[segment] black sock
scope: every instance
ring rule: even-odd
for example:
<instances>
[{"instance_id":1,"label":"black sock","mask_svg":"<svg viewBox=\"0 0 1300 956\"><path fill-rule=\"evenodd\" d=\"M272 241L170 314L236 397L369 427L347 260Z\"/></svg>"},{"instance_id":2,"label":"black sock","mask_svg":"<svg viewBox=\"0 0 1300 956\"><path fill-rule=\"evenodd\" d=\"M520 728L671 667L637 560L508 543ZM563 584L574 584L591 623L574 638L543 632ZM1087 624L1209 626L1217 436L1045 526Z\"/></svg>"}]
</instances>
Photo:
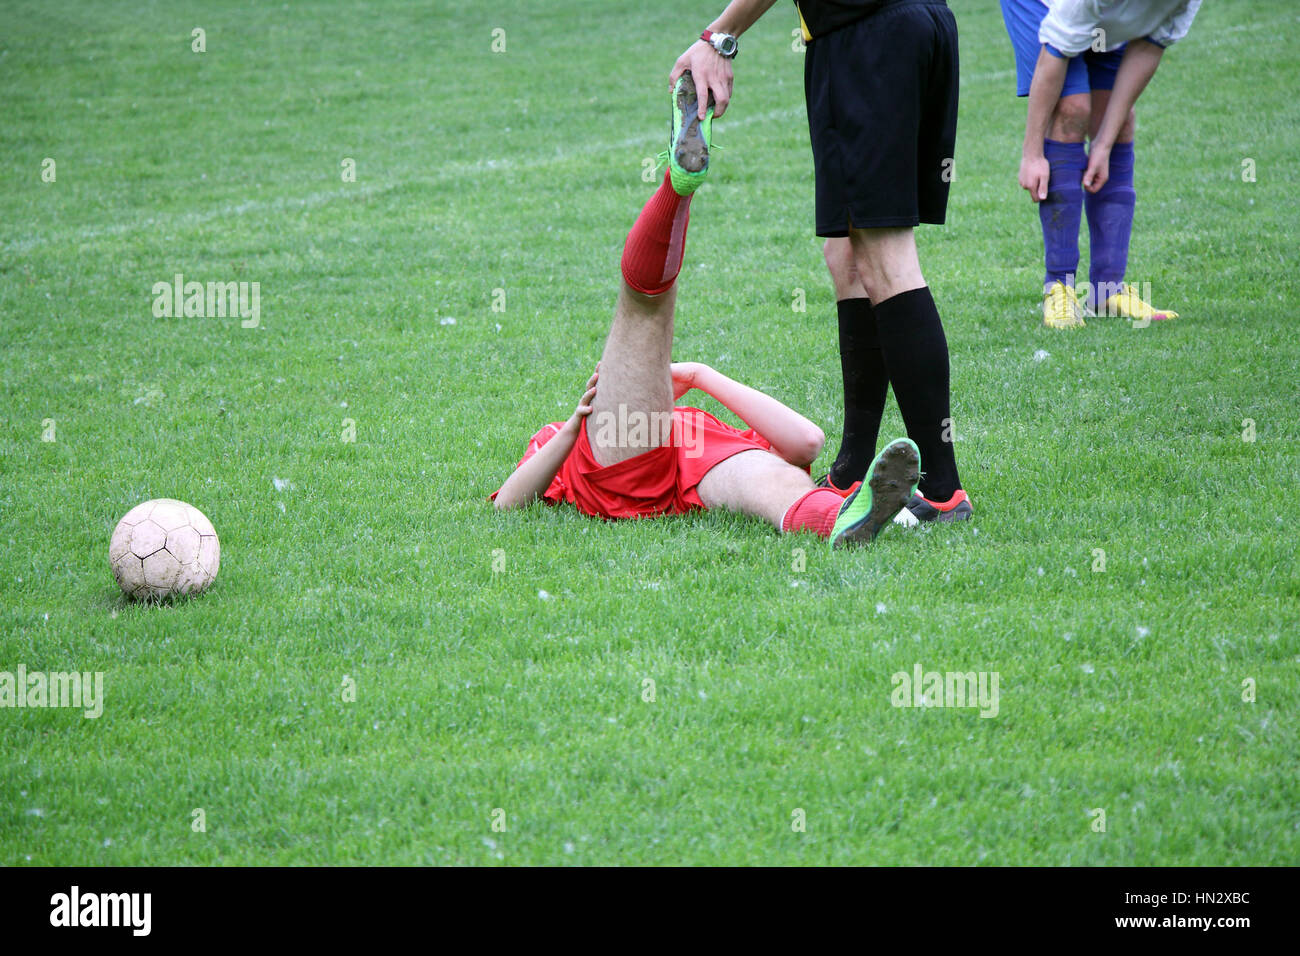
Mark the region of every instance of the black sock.
<instances>
[{"instance_id":1,"label":"black sock","mask_svg":"<svg viewBox=\"0 0 1300 956\"><path fill-rule=\"evenodd\" d=\"M874 306L876 324L885 364L909 437L919 447L924 475L919 485L919 493L933 501L945 502L961 487L951 438L953 433L950 411L948 347L940 318L928 286L900 293Z\"/></svg>"},{"instance_id":2,"label":"black sock","mask_svg":"<svg viewBox=\"0 0 1300 956\"><path fill-rule=\"evenodd\" d=\"M844 424L839 452L830 471L830 480L841 489L863 479L873 458L889 382L884 363L871 301L866 298L850 298L837 301L840 355L844 393Z\"/></svg>"}]
</instances>

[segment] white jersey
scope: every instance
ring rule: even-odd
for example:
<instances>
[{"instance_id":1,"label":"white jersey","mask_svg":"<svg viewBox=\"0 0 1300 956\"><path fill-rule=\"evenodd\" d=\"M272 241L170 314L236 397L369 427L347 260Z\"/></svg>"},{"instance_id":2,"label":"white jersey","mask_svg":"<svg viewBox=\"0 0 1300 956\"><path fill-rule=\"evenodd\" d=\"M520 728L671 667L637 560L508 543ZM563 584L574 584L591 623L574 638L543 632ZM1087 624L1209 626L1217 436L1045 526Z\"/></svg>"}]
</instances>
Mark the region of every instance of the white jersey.
<instances>
[{"instance_id":1,"label":"white jersey","mask_svg":"<svg viewBox=\"0 0 1300 956\"><path fill-rule=\"evenodd\" d=\"M1040 24L1039 41L1064 56L1071 57L1090 49L1100 52L1111 50L1133 39L1146 39L1164 48L1185 37L1201 4L1201 0L1048 0L1048 12Z\"/></svg>"}]
</instances>

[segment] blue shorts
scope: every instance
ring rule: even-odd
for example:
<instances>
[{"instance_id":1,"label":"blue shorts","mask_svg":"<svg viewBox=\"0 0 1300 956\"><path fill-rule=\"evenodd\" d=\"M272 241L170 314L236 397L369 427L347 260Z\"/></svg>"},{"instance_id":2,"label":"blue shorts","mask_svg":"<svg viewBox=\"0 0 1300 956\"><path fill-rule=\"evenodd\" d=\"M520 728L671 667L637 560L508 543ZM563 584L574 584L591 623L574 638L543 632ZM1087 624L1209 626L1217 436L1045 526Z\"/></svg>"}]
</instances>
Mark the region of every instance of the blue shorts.
<instances>
[{"instance_id":1,"label":"blue shorts","mask_svg":"<svg viewBox=\"0 0 1300 956\"><path fill-rule=\"evenodd\" d=\"M1004 21L1015 52L1017 73L1017 96L1028 96L1033 75L1042 45L1039 40L1039 26L1047 11L1047 4L1042 0L1001 0ZM1124 49L1122 45L1113 50L1100 53L1089 50L1070 59L1061 96L1112 89Z\"/></svg>"}]
</instances>

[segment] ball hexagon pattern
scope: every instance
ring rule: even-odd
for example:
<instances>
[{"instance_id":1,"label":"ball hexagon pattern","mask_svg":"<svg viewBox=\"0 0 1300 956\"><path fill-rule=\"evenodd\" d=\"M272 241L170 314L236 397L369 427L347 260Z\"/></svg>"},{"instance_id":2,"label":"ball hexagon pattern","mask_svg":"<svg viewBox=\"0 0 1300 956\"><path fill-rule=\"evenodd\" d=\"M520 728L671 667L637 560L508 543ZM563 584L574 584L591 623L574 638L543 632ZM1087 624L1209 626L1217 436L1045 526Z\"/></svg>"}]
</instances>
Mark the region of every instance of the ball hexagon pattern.
<instances>
[{"instance_id":1,"label":"ball hexagon pattern","mask_svg":"<svg viewBox=\"0 0 1300 956\"><path fill-rule=\"evenodd\" d=\"M149 520L161 527L166 533L192 524L190 511L196 510L182 502L170 499L159 499L154 502L154 507L149 515Z\"/></svg>"},{"instance_id":2,"label":"ball hexagon pattern","mask_svg":"<svg viewBox=\"0 0 1300 956\"><path fill-rule=\"evenodd\" d=\"M219 567L219 543L214 527L204 514L189 504L173 499L152 499L131 509L118 523L111 537L109 548L110 565L117 583L128 597L137 600L157 601L179 594L197 594L209 587L215 578Z\"/></svg>"},{"instance_id":3,"label":"ball hexagon pattern","mask_svg":"<svg viewBox=\"0 0 1300 956\"><path fill-rule=\"evenodd\" d=\"M166 538L166 532L151 520L147 519L129 529L129 548L137 557L144 559L156 552L164 546Z\"/></svg>"},{"instance_id":4,"label":"ball hexagon pattern","mask_svg":"<svg viewBox=\"0 0 1300 956\"><path fill-rule=\"evenodd\" d=\"M168 532L164 548L182 565L193 562L198 556L201 535L190 523Z\"/></svg>"}]
</instances>

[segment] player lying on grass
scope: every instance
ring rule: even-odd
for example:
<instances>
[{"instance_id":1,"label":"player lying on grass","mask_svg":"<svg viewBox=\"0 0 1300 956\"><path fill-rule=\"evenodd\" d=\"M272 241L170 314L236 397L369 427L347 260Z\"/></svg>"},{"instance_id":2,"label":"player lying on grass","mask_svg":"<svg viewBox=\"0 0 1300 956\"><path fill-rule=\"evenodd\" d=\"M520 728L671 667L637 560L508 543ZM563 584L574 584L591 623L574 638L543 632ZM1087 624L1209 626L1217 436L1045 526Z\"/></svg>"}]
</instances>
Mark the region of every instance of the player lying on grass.
<instances>
[{"instance_id":1,"label":"player lying on grass","mask_svg":"<svg viewBox=\"0 0 1300 956\"><path fill-rule=\"evenodd\" d=\"M711 113L701 122L690 73L685 73L673 93L674 121L666 179L638 216L624 247L619 299L601 358L574 412L566 422L548 424L532 437L522 462L492 497L499 510L523 506L540 498L551 504L567 501L586 514L608 518L636 518L720 508L765 519L783 532L810 530L837 546L871 541L917 489L920 461L916 446L906 438L892 441L869 466L866 484L857 483L847 492L815 487L808 470L822 448L825 436L816 425L770 396L735 381L702 363L671 363L677 276L682 263L691 196L707 175ZM750 426L743 432L696 408L674 405L692 387L711 395Z\"/></svg>"}]
</instances>

